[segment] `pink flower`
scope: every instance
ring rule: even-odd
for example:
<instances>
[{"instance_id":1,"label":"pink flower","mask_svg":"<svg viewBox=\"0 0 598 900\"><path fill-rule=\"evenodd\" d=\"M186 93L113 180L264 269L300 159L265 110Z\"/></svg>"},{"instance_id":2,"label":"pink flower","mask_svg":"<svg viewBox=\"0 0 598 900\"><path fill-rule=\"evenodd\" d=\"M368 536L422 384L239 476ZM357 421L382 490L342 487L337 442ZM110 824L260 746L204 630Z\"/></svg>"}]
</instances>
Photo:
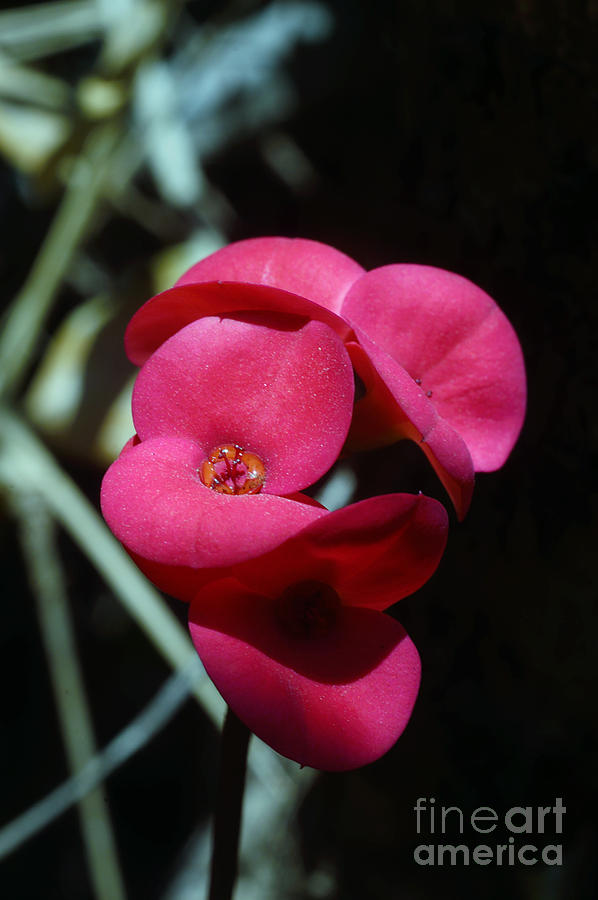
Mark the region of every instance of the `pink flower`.
<instances>
[{"instance_id":1,"label":"pink flower","mask_svg":"<svg viewBox=\"0 0 598 900\"><path fill-rule=\"evenodd\" d=\"M383 755L397 740L409 720L419 687L420 667L418 652L401 625L383 611L421 586L434 572L446 543L447 515L440 503L422 496L390 495L373 498L321 516L262 557L235 566L197 592L188 612L191 637L208 673L231 708L252 731L280 753L304 765L327 770L346 770L369 763Z\"/></svg>"},{"instance_id":2,"label":"pink flower","mask_svg":"<svg viewBox=\"0 0 598 900\"><path fill-rule=\"evenodd\" d=\"M102 511L110 527L148 576L155 569L175 596L190 592L188 576L204 568L223 567L267 552L324 513L321 507L297 492L316 481L334 463L346 439L353 407L353 373L347 352L338 336L323 322L276 314L254 314L250 319L204 317L181 328L161 344L142 367L135 384L132 407L137 434L106 473L101 494Z\"/></svg>"},{"instance_id":3,"label":"pink flower","mask_svg":"<svg viewBox=\"0 0 598 900\"><path fill-rule=\"evenodd\" d=\"M127 337L130 354L142 367L135 384L132 407L136 432L104 477L101 500L105 519L143 571L162 589L190 603L189 626L196 649L225 700L249 728L279 752L305 765L332 770L351 769L374 760L388 750L406 727L418 692L420 669L418 653L402 627L384 610L419 587L434 573L446 543L447 515L440 503L420 495L389 495L370 499L331 513L299 492L324 474L345 446L353 410L353 372L349 351L367 379L371 371L357 358L368 338L358 345L352 327L328 307L338 306L362 269L330 248L324 248L321 267L297 265L286 272L289 287L310 286L310 299L277 287L249 282L182 286L153 299L133 319Z\"/></svg>"},{"instance_id":4,"label":"pink flower","mask_svg":"<svg viewBox=\"0 0 598 900\"><path fill-rule=\"evenodd\" d=\"M191 268L171 289L151 299L133 317L125 338L130 359L139 364L181 327L203 316L249 310L278 310L305 316L327 323L346 342L354 367L366 386L366 395L357 402L348 442L355 447L373 446L407 437L420 444L451 497L459 516L464 517L471 499L475 471L491 471L502 466L518 436L524 417L526 392L523 359L517 337L503 313L486 293L461 276L428 266L390 265L367 272L353 260L329 246L303 239L261 238L231 244Z\"/></svg>"}]
</instances>

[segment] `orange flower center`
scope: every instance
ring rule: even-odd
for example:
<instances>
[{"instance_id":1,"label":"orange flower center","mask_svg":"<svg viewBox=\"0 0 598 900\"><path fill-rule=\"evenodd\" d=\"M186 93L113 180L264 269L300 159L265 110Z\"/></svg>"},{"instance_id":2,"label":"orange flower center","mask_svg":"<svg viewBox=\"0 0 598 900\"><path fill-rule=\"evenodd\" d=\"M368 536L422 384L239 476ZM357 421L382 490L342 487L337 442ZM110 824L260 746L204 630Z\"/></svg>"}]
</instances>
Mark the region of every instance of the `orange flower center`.
<instances>
[{"instance_id":1,"label":"orange flower center","mask_svg":"<svg viewBox=\"0 0 598 900\"><path fill-rule=\"evenodd\" d=\"M213 449L206 460L202 462L199 472L201 479L206 486L215 491L232 495L250 494L260 492L265 480L265 467L262 461L257 455L245 450L237 444L226 444Z\"/></svg>"}]
</instances>

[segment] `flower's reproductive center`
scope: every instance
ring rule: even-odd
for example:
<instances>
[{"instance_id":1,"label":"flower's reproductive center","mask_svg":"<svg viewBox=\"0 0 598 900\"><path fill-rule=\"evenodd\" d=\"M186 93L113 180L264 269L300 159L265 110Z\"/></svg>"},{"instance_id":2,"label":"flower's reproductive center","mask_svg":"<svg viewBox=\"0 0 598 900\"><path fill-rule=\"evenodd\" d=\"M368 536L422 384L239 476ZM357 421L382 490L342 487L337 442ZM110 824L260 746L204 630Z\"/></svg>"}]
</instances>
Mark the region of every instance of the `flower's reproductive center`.
<instances>
[{"instance_id":1,"label":"flower's reproductive center","mask_svg":"<svg viewBox=\"0 0 598 900\"><path fill-rule=\"evenodd\" d=\"M325 637L331 630L336 622L341 603L339 596L330 585L316 581L306 581L287 587L277 601L277 612L279 623L287 634L295 638Z\"/></svg>"},{"instance_id":2,"label":"flower's reproductive center","mask_svg":"<svg viewBox=\"0 0 598 900\"><path fill-rule=\"evenodd\" d=\"M265 481L265 468L263 462L257 455L247 451L237 444L226 444L213 449L201 465L199 472L201 479L206 486L217 492L234 495L259 493Z\"/></svg>"}]
</instances>

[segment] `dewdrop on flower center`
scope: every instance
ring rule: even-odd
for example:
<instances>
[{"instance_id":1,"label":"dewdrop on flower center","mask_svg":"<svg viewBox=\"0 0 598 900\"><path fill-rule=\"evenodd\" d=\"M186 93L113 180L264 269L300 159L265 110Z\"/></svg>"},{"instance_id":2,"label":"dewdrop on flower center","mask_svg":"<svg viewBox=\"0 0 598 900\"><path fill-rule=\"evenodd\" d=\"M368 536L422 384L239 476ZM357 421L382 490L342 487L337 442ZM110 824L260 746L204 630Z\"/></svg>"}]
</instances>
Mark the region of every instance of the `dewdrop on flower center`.
<instances>
[{"instance_id":1,"label":"dewdrop on flower center","mask_svg":"<svg viewBox=\"0 0 598 900\"><path fill-rule=\"evenodd\" d=\"M255 454L245 450L237 444L227 444L215 448L211 451L208 458L204 460L199 470L202 482L209 488L217 492L232 495L255 494L260 492L265 480L265 467L261 459Z\"/></svg>"}]
</instances>

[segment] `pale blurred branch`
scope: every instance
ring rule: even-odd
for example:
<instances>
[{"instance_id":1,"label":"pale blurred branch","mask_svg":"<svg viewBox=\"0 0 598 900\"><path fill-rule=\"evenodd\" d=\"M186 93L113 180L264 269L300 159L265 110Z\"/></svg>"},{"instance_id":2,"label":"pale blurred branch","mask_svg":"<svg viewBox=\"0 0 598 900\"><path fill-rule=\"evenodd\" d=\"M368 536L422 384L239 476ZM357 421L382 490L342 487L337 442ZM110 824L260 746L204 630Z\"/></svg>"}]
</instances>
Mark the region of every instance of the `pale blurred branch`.
<instances>
[{"instance_id":1,"label":"pale blurred branch","mask_svg":"<svg viewBox=\"0 0 598 900\"><path fill-rule=\"evenodd\" d=\"M12 852L56 819L95 788L113 772L143 748L173 717L188 698L193 684L201 675L202 668L199 657L190 658L187 672L182 670L171 676L146 707L100 752L88 760L78 773L60 785L49 794L0 830L0 859Z\"/></svg>"},{"instance_id":2,"label":"pale blurred branch","mask_svg":"<svg viewBox=\"0 0 598 900\"><path fill-rule=\"evenodd\" d=\"M2 454L0 458L0 475L6 486L19 490L25 488L38 491L48 507L108 583L127 611L135 620L158 650L173 668L185 671L190 658L196 655L186 631L159 595L141 573L109 531L94 508L35 435L16 415L5 409L0 409L0 433L3 439ZM213 721L220 722L225 707L208 679L198 677L193 686L193 694Z\"/></svg>"},{"instance_id":3,"label":"pale blurred branch","mask_svg":"<svg viewBox=\"0 0 598 900\"><path fill-rule=\"evenodd\" d=\"M4 54L0 52L0 95L8 99L22 101L29 104L37 104L41 106L64 111L68 108L71 92L67 83L61 79L51 76L27 66L17 64Z\"/></svg>"},{"instance_id":4,"label":"pale blurred branch","mask_svg":"<svg viewBox=\"0 0 598 900\"><path fill-rule=\"evenodd\" d=\"M96 747L92 721L79 662L63 572L56 543L54 523L42 501L35 493L20 490L12 495L12 507L17 516L22 547L34 595L65 752L71 771L77 774L95 753ZM126 894L122 877L108 808L102 791L97 787L79 800L79 816L91 881L97 900L125 900Z\"/></svg>"},{"instance_id":5,"label":"pale blurred branch","mask_svg":"<svg viewBox=\"0 0 598 900\"><path fill-rule=\"evenodd\" d=\"M76 252L87 235L99 202L113 152L117 144L118 130L113 124L100 126L92 132L84 152L77 160L60 206L25 283L9 309L3 331L0 337L0 395L15 391L24 374L56 295Z\"/></svg>"},{"instance_id":6,"label":"pale blurred branch","mask_svg":"<svg viewBox=\"0 0 598 900\"><path fill-rule=\"evenodd\" d=\"M75 47L101 37L104 29L101 6L96 0L60 0L60 2L48 2L0 12L0 48L13 58L23 61L32 60Z\"/></svg>"}]
</instances>

